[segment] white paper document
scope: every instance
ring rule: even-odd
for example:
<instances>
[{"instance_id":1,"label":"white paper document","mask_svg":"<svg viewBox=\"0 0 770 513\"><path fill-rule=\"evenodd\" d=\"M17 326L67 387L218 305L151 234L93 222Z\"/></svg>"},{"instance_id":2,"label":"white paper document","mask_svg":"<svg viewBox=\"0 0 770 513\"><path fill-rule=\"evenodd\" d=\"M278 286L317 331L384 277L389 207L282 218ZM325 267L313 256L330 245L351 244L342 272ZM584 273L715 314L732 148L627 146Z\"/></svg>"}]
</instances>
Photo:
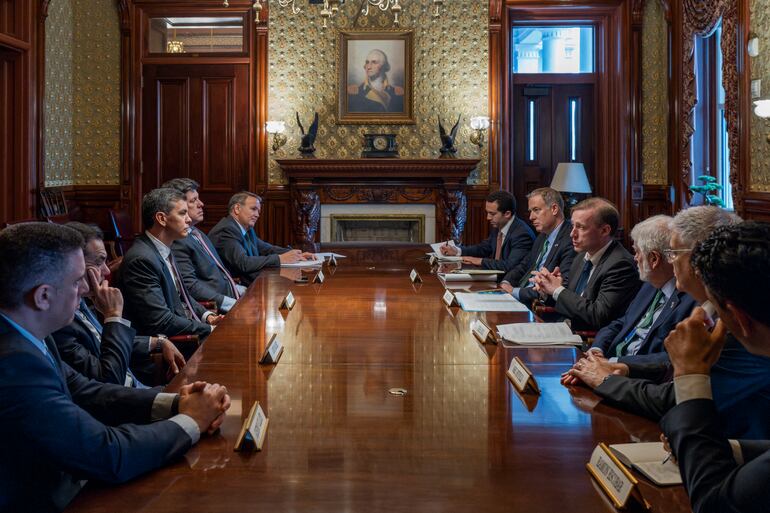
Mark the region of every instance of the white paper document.
<instances>
[{"instance_id":1,"label":"white paper document","mask_svg":"<svg viewBox=\"0 0 770 513\"><path fill-rule=\"evenodd\" d=\"M321 252L317 253L314 253L316 259L324 260L323 259L331 258L333 255L335 259L344 258L346 258L346 256L332 252Z\"/></svg>"},{"instance_id":2,"label":"white paper document","mask_svg":"<svg viewBox=\"0 0 770 513\"><path fill-rule=\"evenodd\" d=\"M494 275L482 275L466 273L438 273L438 276L444 283L455 282L489 281L495 282L498 276Z\"/></svg>"},{"instance_id":3,"label":"white paper document","mask_svg":"<svg viewBox=\"0 0 770 513\"><path fill-rule=\"evenodd\" d=\"M668 453L663 447L663 442L642 443L613 444L608 447L618 458L626 466L635 468L658 486L665 486L682 484L681 476L678 465L669 458L664 465L663 461L668 458Z\"/></svg>"},{"instance_id":4,"label":"white paper document","mask_svg":"<svg viewBox=\"0 0 770 513\"><path fill-rule=\"evenodd\" d=\"M281 263L281 267L290 268L299 268L318 267L323 265L324 261L322 258L318 260L302 260L295 263Z\"/></svg>"},{"instance_id":5,"label":"white paper document","mask_svg":"<svg viewBox=\"0 0 770 513\"><path fill-rule=\"evenodd\" d=\"M431 247L434 253L438 256L443 258L447 258L442 256L440 248L445 245L455 248L457 247L454 242L455 241L449 240L444 242L439 242L430 244Z\"/></svg>"},{"instance_id":6,"label":"white paper document","mask_svg":"<svg viewBox=\"0 0 770 513\"><path fill-rule=\"evenodd\" d=\"M500 336L505 340L521 345L539 346L556 345L581 345L582 341L581 337L572 333L568 325L562 321L557 323L518 323L499 325L497 327Z\"/></svg>"},{"instance_id":7,"label":"white paper document","mask_svg":"<svg viewBox=\"0 0 770 513\"><path fill-rule=\"evenodd\" d=\"M518 301L509 294L505 293L467 293L459 292L454 295L463 310L468 311L499 312L524 312L528 311L527 307Z\"/></svg>"}]
</instances>

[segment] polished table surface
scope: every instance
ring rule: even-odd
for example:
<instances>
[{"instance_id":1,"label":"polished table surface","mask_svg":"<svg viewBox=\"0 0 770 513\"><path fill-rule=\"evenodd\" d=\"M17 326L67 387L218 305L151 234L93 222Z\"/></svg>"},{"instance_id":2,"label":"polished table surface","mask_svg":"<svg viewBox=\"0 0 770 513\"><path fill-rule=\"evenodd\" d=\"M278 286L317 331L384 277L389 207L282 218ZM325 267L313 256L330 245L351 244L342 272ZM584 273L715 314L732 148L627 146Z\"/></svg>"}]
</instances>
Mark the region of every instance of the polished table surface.
<instances>
[{"instance_id":1,"label":"polished table surface","mask_svg":"<svg viewBox=\"0 0 770 513\"><path fill-rule=\"evenodd\" d=\"M425 247L349 248L336 269L324 267L324 284L294 284L297 269L264 272L169 388L200 379L227 385L233 404L219 433L201 440L182 460L121 486L88 485L67 510L75 512L335 512L595 512L614 511L584 467L597 442L657 441L660 431L655 423L605 406L586 388L568 389L559 384L559 375L573 363L578 353L572 348L523 349L479 344L468 327L474 318L486 319L490 325L531 320L528 314L473 313L446 307L441 299L444 288L423 258ZM257 399L271 421L262 452L233 452L233 446L244 418ZM656 488L640 477L643 496L660 512L691 511L683 487ZM531 368L543 392L539 397L518 395L504 374L515 354ZM258 365L267 340L276 332L286 348L277 366ZM290 290L298 301L292 311L279 311L279 303ZM407 274L415 267L425 282L412 285ZM404 397L389 394L391 387L408 389Z\"/></svg>"}]
</instances>

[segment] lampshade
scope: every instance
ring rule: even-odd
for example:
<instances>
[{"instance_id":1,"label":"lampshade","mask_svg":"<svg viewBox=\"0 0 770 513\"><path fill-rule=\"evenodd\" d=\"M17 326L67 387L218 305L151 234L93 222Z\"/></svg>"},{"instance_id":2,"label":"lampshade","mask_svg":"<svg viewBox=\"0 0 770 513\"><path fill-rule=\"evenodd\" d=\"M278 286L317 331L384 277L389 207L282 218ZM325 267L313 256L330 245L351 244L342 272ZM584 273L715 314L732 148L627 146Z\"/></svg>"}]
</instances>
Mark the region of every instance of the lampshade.
<instances>
[{"instance_id":1,"label":"lampshade","mask_svg":"<svg viewBox=\"0 0 770 513\"><path fill-rule=\"evenodd\" d=\"M489 117L483 116L471 117L470 124L471 128L475 130L480 130L478 129L484 130L488 129L490 124Z\"/></svg>"},{"instance_id":2,"label":"lampshade","mask_svg":"<svg viewBox=\"0 0 770 513\"><path fill-rule=\"evenodd\" d=\"M560 163L558 164L553 178L550 187L561 192L566 192L588 194L592 192L583 164L576 162L570 162L568 163Z\"/></svg>"},{"instance_id":3,"label":"lampshade","mask_svg":"<svg viewBox=\"0 0 770 513\"><path fill-rule=\"evenodd\" d=\"M266 129L267 133L271 134L282 133L285 131L285 122L281 121L266 121Z\"/></svg>"},{"instance_id":4,"label":"lampshade","mask_svg":"<svg viewBox=\"0 0 770 513\"><path fill-rule=\"evenodd\" d=\"M755 108L754 111L757 116L762 118L766 118L770 117L770 99L765 99L763 100L758 100L754 101Z\"/></svg>"}]
</instances>

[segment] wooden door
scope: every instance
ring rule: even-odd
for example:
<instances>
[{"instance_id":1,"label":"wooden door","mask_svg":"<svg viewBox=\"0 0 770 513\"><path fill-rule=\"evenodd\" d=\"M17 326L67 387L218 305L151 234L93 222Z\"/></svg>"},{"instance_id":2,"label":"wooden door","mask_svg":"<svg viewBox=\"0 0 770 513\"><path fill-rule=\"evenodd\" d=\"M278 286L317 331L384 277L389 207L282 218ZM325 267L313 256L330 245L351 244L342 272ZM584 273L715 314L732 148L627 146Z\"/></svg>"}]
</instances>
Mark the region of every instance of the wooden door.
<instances>
[{"instance_id":1,"label":"wooden door","mask_svg":"<svg viewBox=\"0 0 770 513\"><path fill-rule=\"evenodd\" d=\"M201 184L200 195L205 204L206 216L203 229L211 228L226 212L226 206L232 194L248 188L249 117L250 109L248 64L198 65L145 65L143 69L144 83L143 95L142 188L143 194L174 177L187 177Z\"/></svg>"},{"instance_id":2,"label":"wooden door","mask_svg":"<svg viewBox=\"0 0 770 513\"><path fill-rule=\"evenodd\" d=\"M21 52L0 47L0 199L0 229L4 223L23 218L24 205L21 204L24 198L23 189L24 181L28 172L23 165L23 156L25 141L23 137L24 132L23 113L22 109L24 97L23 91L21 65Z\"/></svg>"},{"instance_id":3,"label":"wooden door","mask_svg":"<svg viewBox=\"0 0 770 513\"><path fill-rule=\"evenodd\" d=\"M595 125L594 90L593 84L514 85L514 147L513 191L518 203L518 215L527 217L526 194L537 188L549 185L559 162L583 162L590 182L594 189L594 133Z\"/></svg>"}]
</instances>

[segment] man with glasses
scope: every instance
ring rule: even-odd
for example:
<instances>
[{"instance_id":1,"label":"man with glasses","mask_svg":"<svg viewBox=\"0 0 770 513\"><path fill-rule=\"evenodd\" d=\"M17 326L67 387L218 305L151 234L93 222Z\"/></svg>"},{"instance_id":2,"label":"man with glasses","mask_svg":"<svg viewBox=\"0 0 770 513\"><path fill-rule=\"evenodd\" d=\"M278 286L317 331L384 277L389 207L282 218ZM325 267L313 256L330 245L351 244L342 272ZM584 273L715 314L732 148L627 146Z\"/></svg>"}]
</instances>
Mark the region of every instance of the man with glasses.
<instances>
[{"instance_id":1,"label":"man with glasses","mask_svg":"<svg viewBox=\"0 0 770 513\"><path fill-rule=\"evenodd\" d=\"M724 435L751 438L770 438L770 426L765 421L770 411L770 364L770 359L749 353L733 336L728 334L728 340L711 372L711 380L714 402L722 420ZM676 403L670 362L627 362L627 372L602 358L596 358L579 369L572 369L567 373L589 387L611 405L659 421ZM718 227L738 224L743 220L735 214L714 206L699 206L680 211L671 222L671 251L666 253L672 261L677 289L686 292L711 316L707 323L714 325L713 306L709 303L705 287L692 266L690 257L694 248Z\"/></svg>"}]
</instances>

